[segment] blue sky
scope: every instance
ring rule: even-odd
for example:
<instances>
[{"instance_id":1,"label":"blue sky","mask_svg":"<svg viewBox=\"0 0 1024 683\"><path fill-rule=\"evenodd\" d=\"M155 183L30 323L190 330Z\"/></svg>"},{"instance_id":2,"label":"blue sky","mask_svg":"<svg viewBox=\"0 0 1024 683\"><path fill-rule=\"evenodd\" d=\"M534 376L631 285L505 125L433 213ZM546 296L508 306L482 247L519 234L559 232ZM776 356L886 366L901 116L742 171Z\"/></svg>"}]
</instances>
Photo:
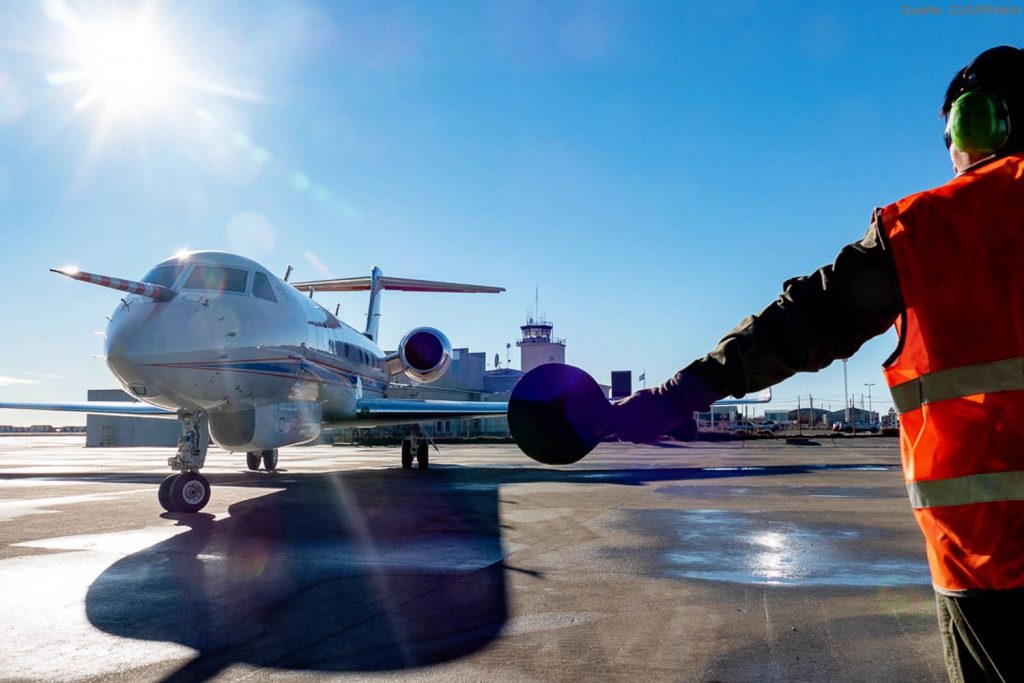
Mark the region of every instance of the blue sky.
<instances>
[{"instance_id":1,"label":"blue sky","mask_svg":"<svg viewBox=\"0 0 1024 683\"><path fill-rule=\"evenodd\" d=\"M47 268L71 264L99 273L135 278L180 248L236 250L282 274L290 263L299 279L366 274L375 263L388 274L501 285L509 291L496 297L386 293L381 333L386 346L416 324L438 325L456 345L503 356L540 292L540 309L568 342L566 358L606 382L613 368L646 372L649 386L711 349L724 332L774 299L785 279L812 271L864 233L872 208L945 181L951 173L936 112L950 76L981 49L1018 40L1024 27L1021 4L1007 3L1011 16L956 16L938 4L939 15L913 15L917 3L639 2L313 2L73 3L0 2L0 263L4 335L0 335L0 400L83 400L87 388L115 385L101 358L101 332L117 295L50 274ZM117 20L131 25L141 6L149 13L150 41L161 46L160 75L131 84L152 96L143 107L113 86L96 87L93 56L81 41ZM817 375L800 375L775 388L776 408L795 407L797 394L838 410L843 402L842 366L838 362ZM896 338L884 334L849 362L850 392L858 398L870 382L875 408L890 405L879 368ZM362 327L365 295L323 296L325 306L341 301L343 319ZM0 423L81 423L81 417L0 412Z\"/></svg>"}]
</instances>

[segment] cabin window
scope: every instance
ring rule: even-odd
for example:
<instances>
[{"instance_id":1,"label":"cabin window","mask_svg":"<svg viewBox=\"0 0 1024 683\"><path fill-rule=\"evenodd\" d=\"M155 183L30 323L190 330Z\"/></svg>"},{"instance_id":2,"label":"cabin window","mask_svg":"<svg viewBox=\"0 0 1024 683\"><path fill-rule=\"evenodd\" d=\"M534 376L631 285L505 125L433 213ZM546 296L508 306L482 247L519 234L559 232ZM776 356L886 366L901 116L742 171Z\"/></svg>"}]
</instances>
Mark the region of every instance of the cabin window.
<instances>
[{"instance_id":1,"label":"cabin window","mask_svg":"<svg viewBox=\"0 0 1024 683\"><path fill-rule=\"evenodd\" d=\"M141 281L147 283L170 288L184 269L185 265L168 265L166 266L159 266L154 268L141 278Z\"/></svg>"},{"instance_id":2,"label":"cabin window","mask_svg":"<svg viewBox=\"0 0 1024 683\"><path fill-rule=\"evenodd\" d=\"M270 284L268 277L264 273L257 271L254 276L252 292L255 297L276 303L277 299Z\"/></svg>"},{"instance_id":3,"label":"cabin window","mask_svg":"<svg viewBox=\"0 0 1024 683\"><path fill-rule=\"evenodd\" d=\"M196 265L182 289L193 289L245 293L248 272L244 270L220 266L206 265Z\"/></svg>"}]
</instances>

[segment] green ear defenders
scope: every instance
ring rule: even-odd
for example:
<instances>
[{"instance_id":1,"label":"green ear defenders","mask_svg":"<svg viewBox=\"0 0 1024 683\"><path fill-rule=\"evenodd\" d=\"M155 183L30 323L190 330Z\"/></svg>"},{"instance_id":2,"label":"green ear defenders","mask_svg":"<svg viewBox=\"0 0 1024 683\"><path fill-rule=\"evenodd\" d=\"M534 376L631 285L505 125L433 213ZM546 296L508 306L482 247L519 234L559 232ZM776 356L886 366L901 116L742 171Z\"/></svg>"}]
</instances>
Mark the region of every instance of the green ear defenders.
<instances>
[{"instance_id":1,"label":"green ear defenders","mask_svg":"<svg viewBox=\"0 0 1024 683\"><path fill-rule=\"evenodd\" d=\"M952 144L963 152L979 154L992 154L1004 145L1010 138L1010 117L1006 106L1001 97L984 90L971 90L960 95L951 106L944 137L947 148Z\"/></svg>"}]
</instances>

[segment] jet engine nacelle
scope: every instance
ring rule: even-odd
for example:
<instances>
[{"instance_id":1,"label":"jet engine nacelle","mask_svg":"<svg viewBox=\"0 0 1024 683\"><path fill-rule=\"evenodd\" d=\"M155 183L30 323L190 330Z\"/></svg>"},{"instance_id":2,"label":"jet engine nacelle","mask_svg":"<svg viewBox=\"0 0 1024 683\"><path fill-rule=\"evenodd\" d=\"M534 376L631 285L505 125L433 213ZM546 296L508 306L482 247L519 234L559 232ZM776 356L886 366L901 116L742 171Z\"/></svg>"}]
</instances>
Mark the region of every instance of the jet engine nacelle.
<instances>
[{"instance_id":1,"label":"jet engine nacelle","mask_svg":"<svg viewBox=\"0 0 1024 683\"><path fill-rule=\"evenodd\" d=\"M447 337L437 329L428 327L418 327L407 333L400 342L397 351L385 358L388 368L392 375L403 373L412 380L422 383L428 383L436 381L444 375L452 362L452 347Z\"/></svg>"},{"instance_id":2,"label":"jet engine nacelle","mask_svg":"<svg viewBox=\"0 0 1024 683\"><path fill-rule=\"evenodd\" d=\"M318 437L321 431L322 409L318 402L283 402L239 411L209 411L209 424L211 437L221 447L230 451L256 451L274 449L308 442Z\"/></svg>"}]
</instances>

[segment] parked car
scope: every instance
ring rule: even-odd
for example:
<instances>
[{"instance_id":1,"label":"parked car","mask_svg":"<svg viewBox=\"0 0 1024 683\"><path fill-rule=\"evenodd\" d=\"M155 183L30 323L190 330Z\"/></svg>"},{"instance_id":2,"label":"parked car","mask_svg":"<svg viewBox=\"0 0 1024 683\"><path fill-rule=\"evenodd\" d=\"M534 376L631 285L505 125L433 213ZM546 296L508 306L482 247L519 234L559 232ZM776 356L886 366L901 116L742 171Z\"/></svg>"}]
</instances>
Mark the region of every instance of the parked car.
<instances>
[{"instance_id":1,"label":"parked car","mask_svg":"<svg viewBox=\"0 0 1024 683\"><path fill-rule=\"evenodd\" d=\"M765 432L774 433L782 430L782 425L773 420L765 420L758 424L757 429L758 432Z\"/></svg>"},{"instance_id":2,"label":"parked car","mask_svg":"<svg viewBox=\"0 0 1024 683\"><path fill-rule=\"evenodd\" d=\"M839 421L832 424L832 431L851 433L855 431L860 432L878 433L880 427L879 423L861 420L855 420L852 424L848 421Z\"/></svg>"}]
</instances>

